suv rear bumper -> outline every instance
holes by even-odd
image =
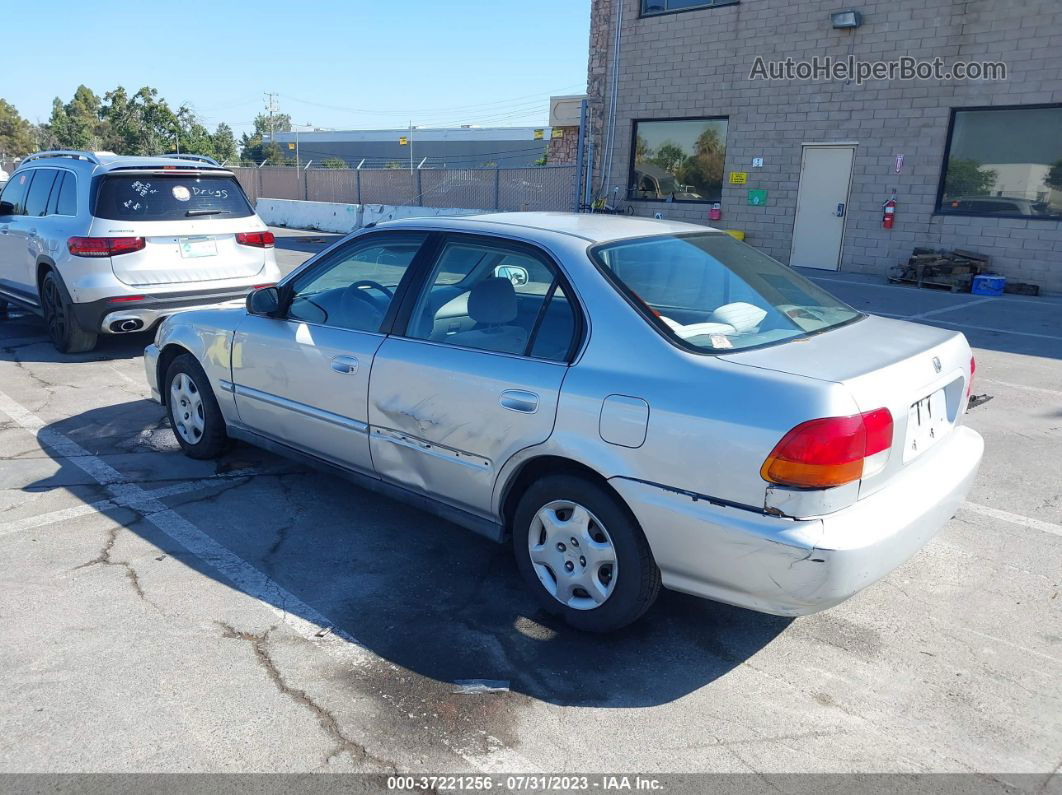
[[[108,298],[86,303],[76,303],[71,306],[78,323],[84,330],[107,334],[130,333],[148,330],[166,317],[180,312],[206,308],[236,307],[243,306],[247,295],[253,288],[244,287],[234,290],[220,291],[202,291],[171,293],[163,297],[147,295],[140,301],[124,301],[114,302]]]
[[[970,428],[960,425],[880,490],[843,509],[818,518],[798,520],[776,517],[741,508],[718,505],[679,491],[621,477],[609,479],[639,520],[659,567],[665,587],[767,613],[788,616],[806,615],[834,606],[891,572],[921,549],[955,513],[976,478],[983,451],[983,438]]]

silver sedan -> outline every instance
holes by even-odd
[[[920,549],[953,514],[973,482],[984,449],[981,437],[963,424],[975,366],[961,333],[861,314],[769,257],[723,233],[700,226],[614,216],[525,213],[396,221],[355,233],[309,260],[279,284],[252,292],[244,309],[193,310],[166,319],[145,354],[147,377],[188,456],[213,458],[236,438],[338,473],[389,496],[403,499],[498,541],[511,538],[520,571],[545,607],[578,628],[604,632],[630,623],[646,612],[662,586],[769,613],[796,616],[832,607],[880,578]]]

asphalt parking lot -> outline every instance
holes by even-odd
[[[237,446],[219,462],[196,462],[182,456],[160,408],[149,400],[140,359],[145,336],[109,339],[91,354],[63,357],[53,350],[38,319],[15,313],[0,319],[0,695],[0,772],[618,771],[665,772],[978,772],[1037,789],[1062,762],[1062,300],[958,295],[890,286],[870,278],[817,273],[814,278],[860,309],[965,331],[977,350],[976,392],[992,396],[967,419],[986,438],[986,458],[970,501],[923,552],[879,583],[831,611],[795,620],[771,617],[667,592],[635,626],[608,638],[576,634],[540,614],[520,583],[509,550],[428,515],[247,446]],[[332,240],[331,236],[275,230],[286,269]],[[502,692],[460,692],[463,679],[507,681]]]

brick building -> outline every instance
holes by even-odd
[[[879,274],[908,257],[914,246],[957,247],[989,254],[993,271],[1062,292],[1062,4],[1059,0],[856,0],[836,19],[837,0],[592,0],[589,72],[590,132],[595,148],[595,192],[639,214],[706,223],[716,201],[722,217],[712,225],[745,231],[747,241],[783,262]],[[842,63],[941,59],[946,70],[962,60],[989,74],[988,78],[872,79],[801,78],[800,63],[828,57]],[[897,205],[894,227],[883,229],[883,204],[894,195]],[[764,69],[783,69],[786,58],[793,59],[782,79],[763,79]],[[1005,63],[1005,80],[992,64]]]

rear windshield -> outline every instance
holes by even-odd
[[[94,215],[104,219],[157,221],[180,220],[197,217],[207,218],[246,217],[254,213],[234,176],[214,176],[145,174],[147,175],[110,175],[104,177],[98,190]]]
[[[632,297],[659,330],[679,345],[702,352],[727,352],[785,341],[819,332],[856,320],[861,314],[784,265],[724,233],[708,232],[685,235],[667,235],[617,242],[596,247],[591,253],[611,280]]]

